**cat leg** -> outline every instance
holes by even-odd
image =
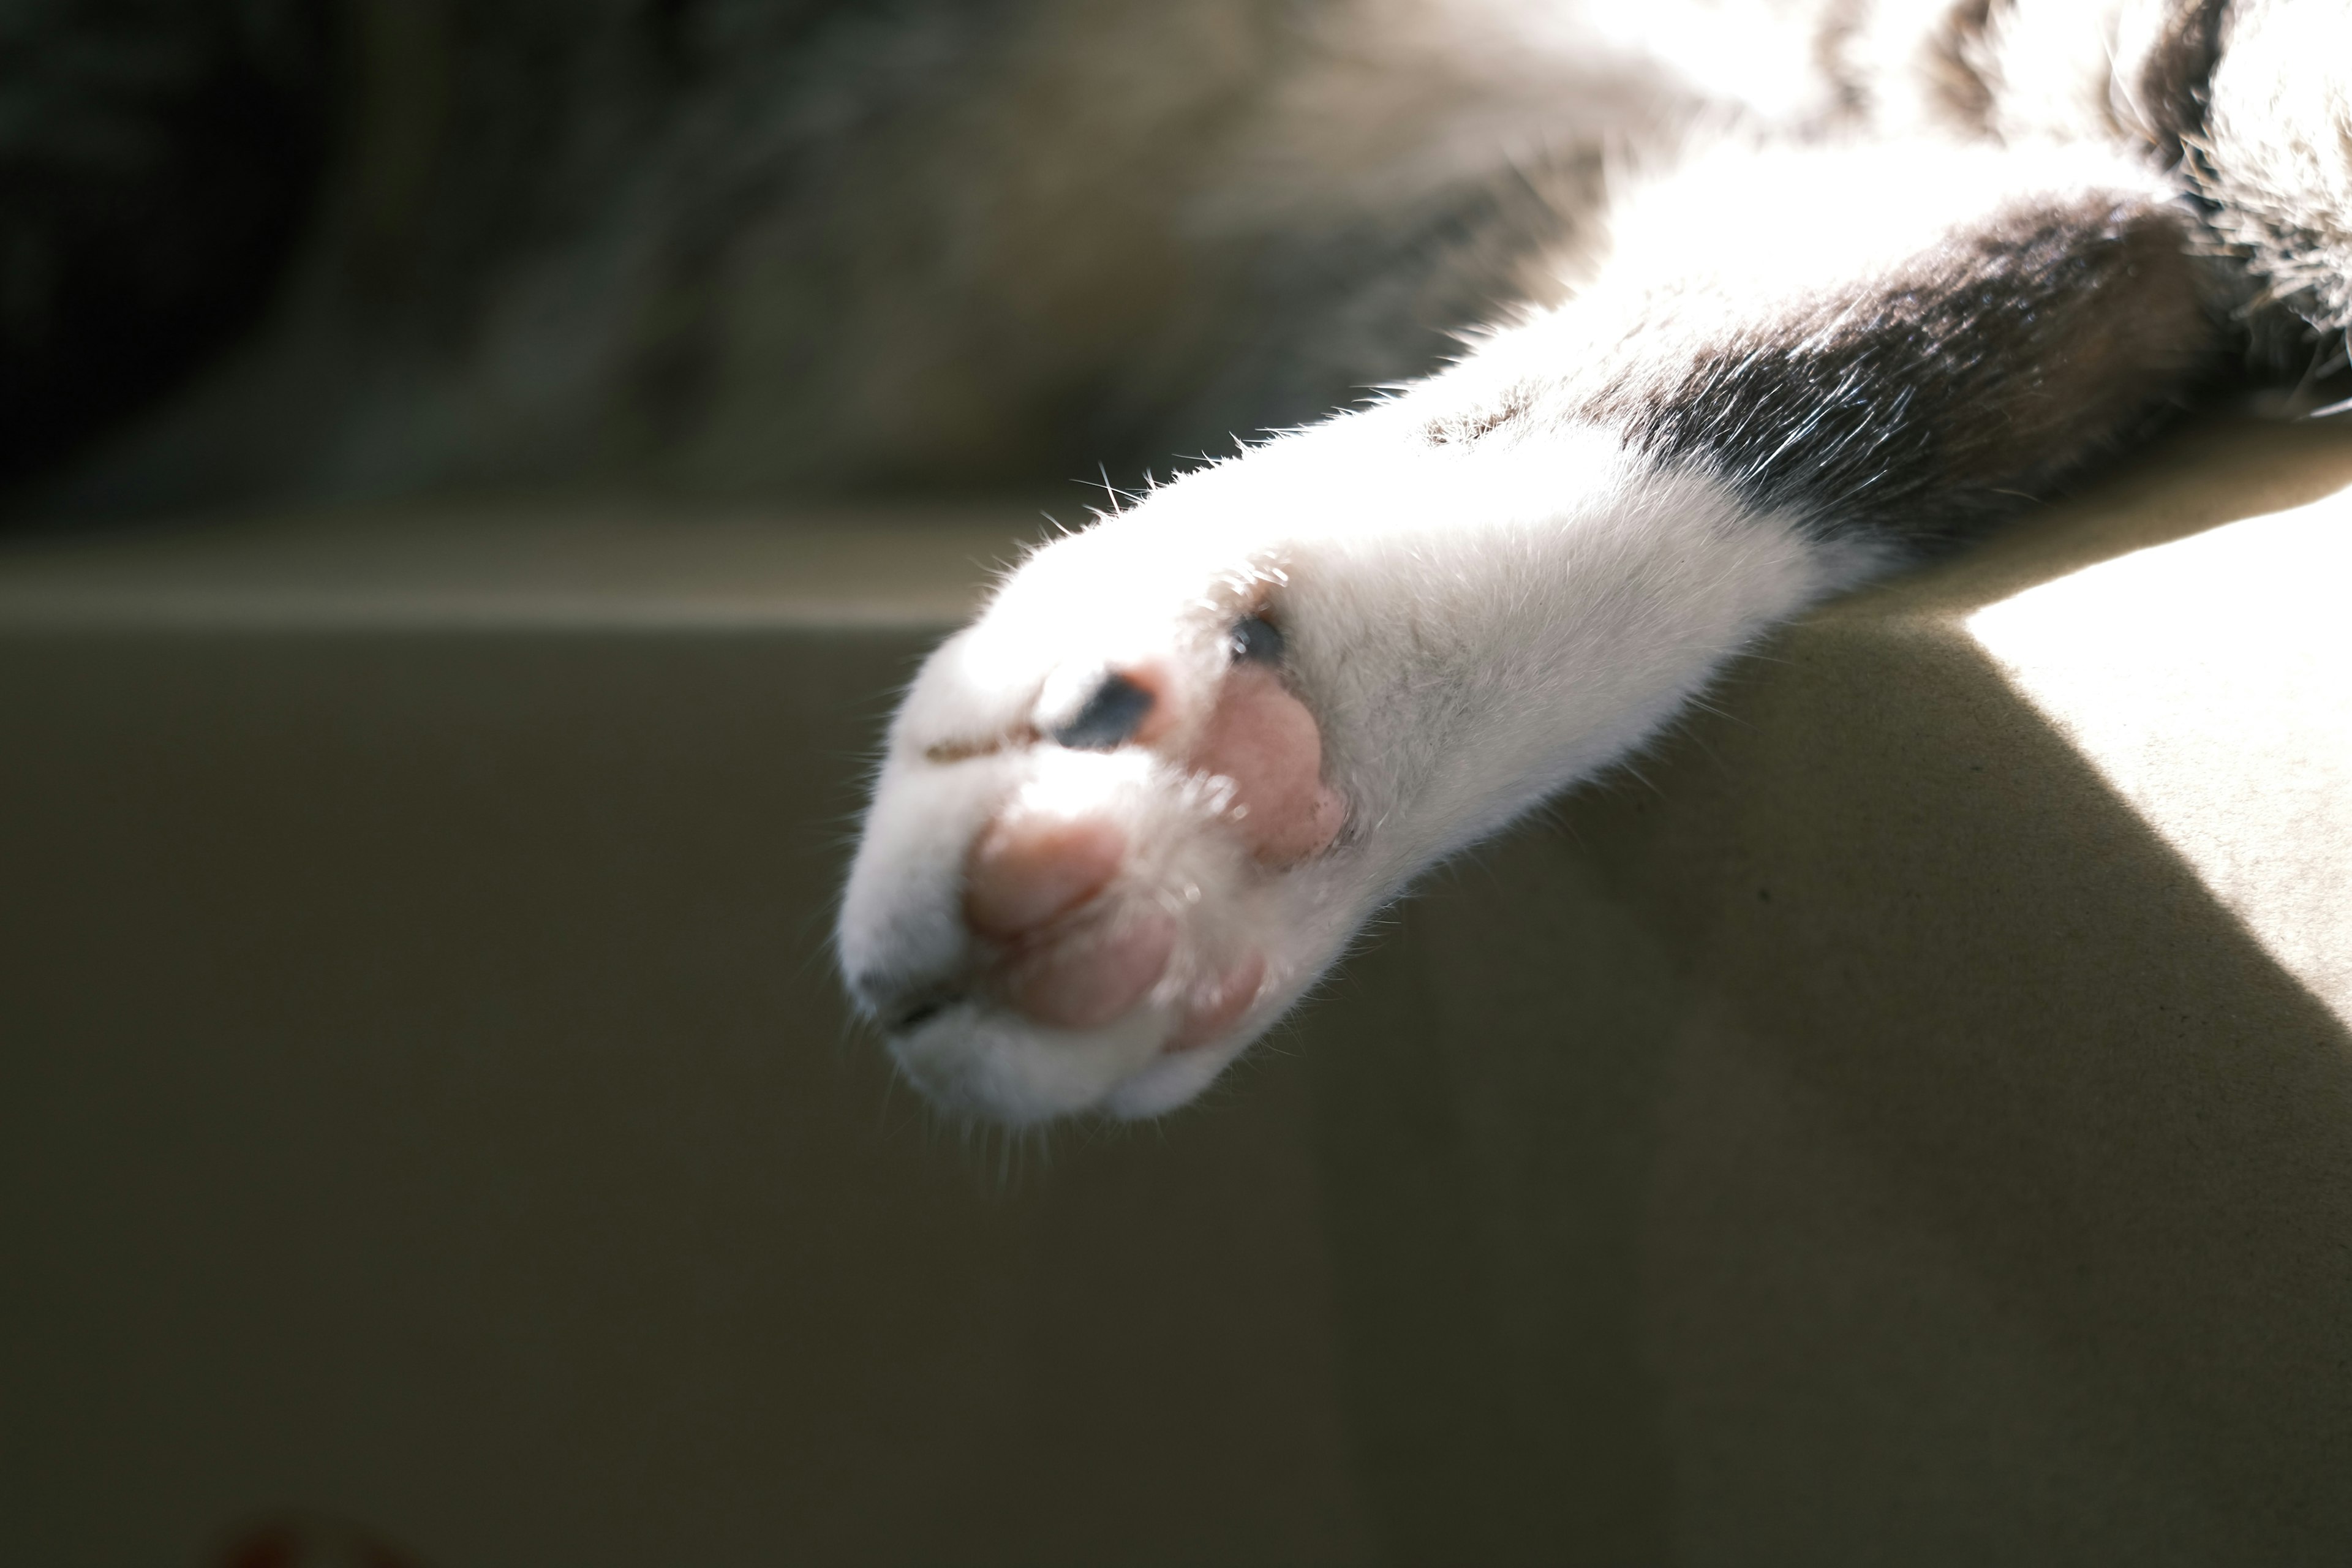
[[[1505,450],[1432,443],[1402,405],[1270,443],[1038,553],[981,618],[927,664],[897,721],[843,912],[841,951],[854,988],[882,1020],[908,1073],[942,1102],[1018,1121],[1092,1107],[1146,1115],[1188,1098],[1322,973],[1373,910],[1433,858],[1500,826],[1561,781],[1601,765],[1664,719],[1723,655],[1831,584],[1822,553],[1784,525],[1763,523],[1712,479],[1656,472],[1608,433],[1574,426]]]
[[[1907,150],[1769,153],[1728,149],[1620,212],[1615,261],[1577,303],[1497,333],[1460,367],[1391,399],[1194,472],[1026,561],[978,620],[929,659],[897,717],[841,913],[845,976],[913,1081],[950,1110],[1022,1124],[1081,1110],[1151,1115],[1186,1100],[1321,976],[1373,912],[1428,866],[1643,743],[1760,631],[2074,465],[2179,392],[2208,339],[2184,217],[2162,180],[2097,155]]]

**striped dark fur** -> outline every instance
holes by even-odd
[[[1854,294],[1832,294],[1664,365],[1640,362],[1587,405],[1591,416],[1624,428],[1637,446],[1670,464],[1702,468],[1731,482],[1761,509],[1794,512],[1831,533],[1862,529],[1928,543],[1961,536],[2046,494],[2069,475],[2179,404],[2222,343],[2204,308],[2197,266],[2187,252],[2189,220],[2179,211],[2087,197],[2070,205],[2008,210]]]

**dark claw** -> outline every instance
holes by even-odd
[[[1108,674],[1079,712],[1068,723],[1052,732],[1052,738],[1066,748],[1084,750],[1113,750],[1132,738],[1154,705],[1153,694],[1124,675]]]
[[[1238,662],[1251,661],[1273,664],[1280,662],[1285,653],[1285,640],[1279,629],[1262,616],[1252,615],[1238,621],[1231,632],[1229,641],[1234,659]]]

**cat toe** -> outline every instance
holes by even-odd
[[[1321,852],[1336,839],[1345,816],[1340,797],[1323,782],[1321,731],[1310,710],[1272,670],[1257,663],[1237,663],[1225,678],[1192,759],[1198,771],[1232,781],[1235,799],[1231,811],[1235,829],[1258,861],[1276,868],[1294,864]]]
[[[996,819],[977,839],[967,863],[962,904],[965,922],[974,935],[1002,950],[999,992],[1008,1005],[1035,1022],[1067,1030],[1097,1027],[1125,1014],[1145,999],[1166,968],[1178,937],[1173,918],[1155,910],[1125,912],[1089,908],[1121,869],[1127,854],[1127,835],[1118,823],[1103,816],[1064,817],[1016,812]]]
[[[995,819],[975,842],[966,868],[963,896],[964,921],[976,934],[1000,942],[1016,942],[1094,898],[1116,876],[1127,853],[1127,836],[1116,822],[1101,816],[1062,817],[1015,814]]]
[[[1179,939],[1175,918],[1158,909],[1146,909],[1117,918],[1084,923],[1032,950],[1016,952],[1006,966],[1002,988],[1006,1000],[1023,1016],[1048,1026],[1069,1030],[1097,1029],[1120,1018],[1144,1002],[1166,971]]]
[[[1251,952],[1206,988],[1197,991],[1188,999],[1175,1030],[1162,1046],[1164,1055],[1191,1051],[1217,1043],[1232,1033],[1256,1000],[1263,989],[1268,968],[1263,952]]]

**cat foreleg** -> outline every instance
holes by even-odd
[[[2174,395],[2209,340],[2182,213],[2162,180],[2102,156],[1911,150],[1778,153],[1731,150],[1624,209],[1613,267],[1573,305],[1496,333],[1463,364],[1378,406],[1266,442],[1037,552],[922,671],[897,719],[839,921],[844,973],[911,1079],[945,1108],[1020,1124],[1087,1110],[1150,1116],[1188,1100],[1315,983],[1377,909],[1428,866],[1643,743],[1761,631],[2074,465]],[[1751,248],[1706,240],[1704,222],[1733,222]],[[1817,204],[1792,223],[1789,197]]]

